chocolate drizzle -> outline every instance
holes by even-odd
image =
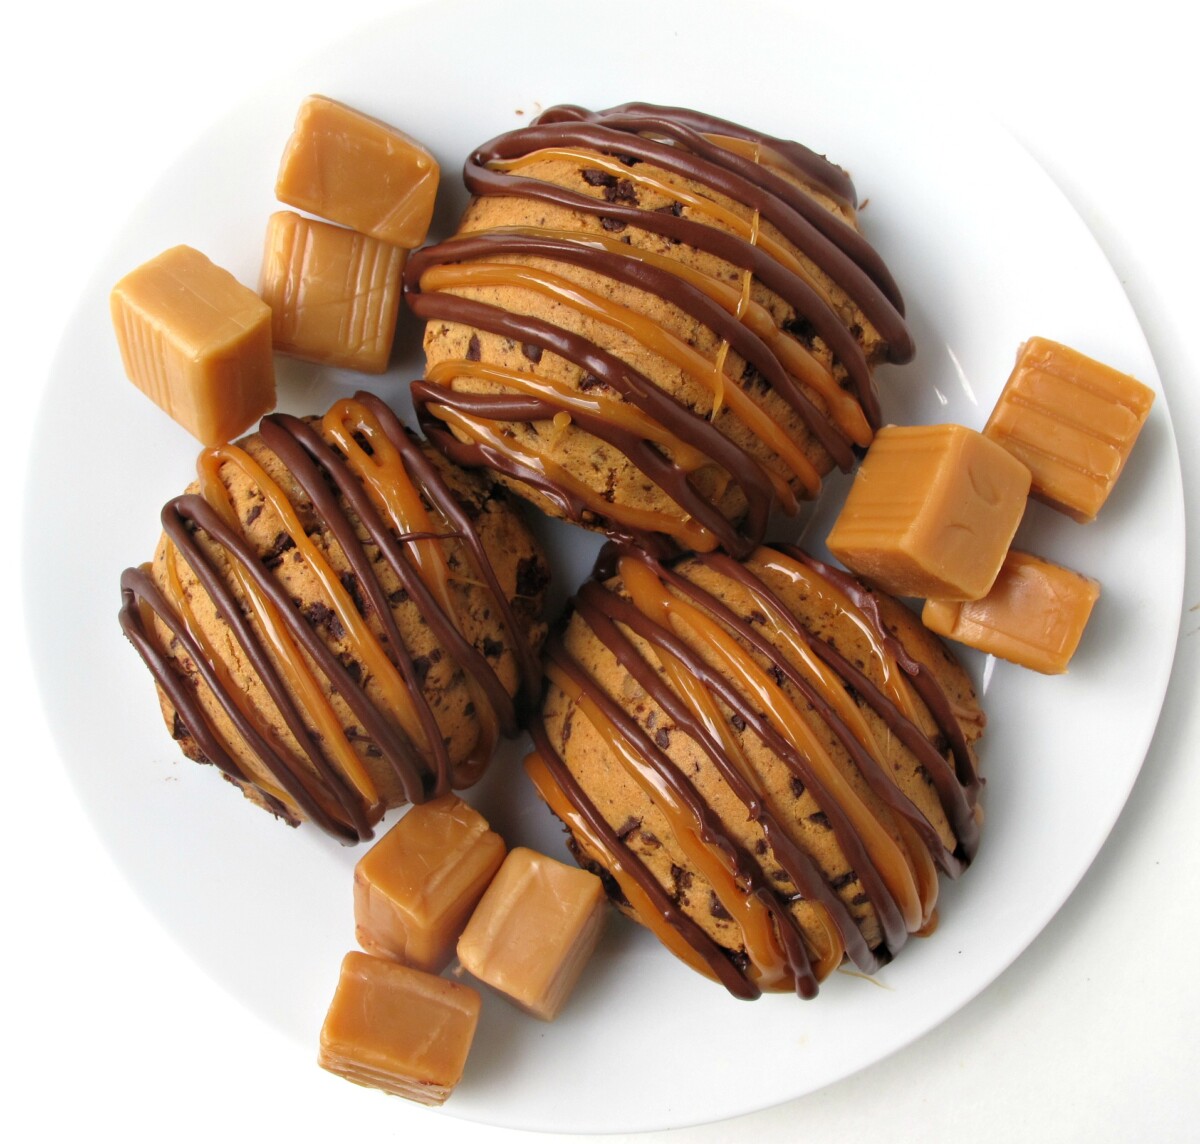
[[[488,466],[519,482],[532,484],[572,521],[598,524],[620,539],[668,533],[684,548],[748,554],[762,539],[771,507],[796,508],[795,491],[815,495],[822,470],[832,464],[848,471],[881,420],[871,370],[857,331],[804,263],[817,268],[874,329],[889,360],[907,361],[913,351],[898,290],[880,257],[838,210],[853,211],[855,192],[845,172],[806,148],[684,109],[630,103],[598,114],[568,105],[550,109],[529,126],[498,137],[473,152],[463,169],[467,187],[478,197],[511,196],[572,211],[583,228],[559,232],[544,224],[471,231],[416,253],[406,266],[406,295],[412,312],[425,320],[455,323],[537,350],[519,376],[487,378],[503,389],[535,390],[542,404],[520,406],[526,422],[567,414],[583,429],[611,445],[674,501],[689,532],[663,511],[651,522],[571,486],[535,448],[521,449],[497,430],[509,411],[493,391],[455,385],[480,358],[477,335],[456,376],[453,364],[413,386],[414,403],[424,432],[463,463]],[[549,266],[573,267],[664,300],[711,331],[721,346],[716,360],[681,368],[713,393],[712,410],[691,407],[666,394],[627,361],[588,338],[470,292],[476,284],[502,296],[505,285],[547,294],[559,305],[579,306],[601,325],[623,323],[623,309],[598,295],[579,300]],[[661,431],[653,449],[634,427],[583,425],[576,406],[541,381],[536,367],[546,349],[578,367],[582,377],[598,379]],[[711,491],[701,491],[683,454],[701,455],[741,492],[746,516],[730,523]],[[781,398],[812,439],[812,458],[801,455],[762,411],[746,379]],[[664,241],[717,257],[743,277],[740,292],[659,251]],[[571,160],[584,176],[579,191],[520,172],[543,156]],[[751,298],[750,280],[760,282],[795,314],[783,327]],[[743,378],[724,377],[725,355],[732,349],[746,364]],[[722,404],[743,424],[737,434],[713,423]],[[643,207],[638,200],[642,191],[671,198],[671,209]],[[668,335],[660,332],[643,344],[653,352],[672,354]],[[809,352],[819,342],[832,356],[833,372]],[[760,231],[760,220],[783,238],[781,242]],[[740,216],[720,204],[740,204]]]
[[[341,551],[351,570],[341,576],[341,619],[336,588],[330,603],[305,612],[273,571],[278,562],[249,539],[221,502],[224,486],[213,475],[223,463],[243,464],[251,475],[262,471],[237,445],[201,455],[201,491],[174,498],[161,513],[168,560],[182,559],[218,611],[294,742],[291,748],[266,727],[269,719],[247,712],[237,687],[194,631],[185,602],[146,565],[123,573],[120,623],[204,757],[237,783],[256,785],[263,800],[292,822],[305,817],[346,842],[368,839],[385,803],[362,764],[353,765],[356,742],[391,771],[406,801],[419,802],[474,782],[492,752],[493,730],[512,737],[519,729],[519,707],[528,706],[540,689],[540,665],[466,510],[421,447],[382,400],[361,392],[316,422],[276,413],[262,420],[259,436],[311,504],[312,517]],[[480,739],[469,759],[455,764],[423,686],[425,671],[406,646],[367,543],[400,585],[399,599],[415,603],[441,649],[463,673],[486,711],[480,712]],[[453,545],[465,556],[470,576],[483,586],[517,659],[521,680],[516,703],[485,655],[465,638],[446,596],[413,551],[421,544],[435,545],[442,561]],[[348,624],[352,612],[374,617],[382,633],[367,649],[381,674],[394,674],[394,689],[412,709],[409,720],[369,697],[359,678],[361,667],[343,662],[318,632],[319,622]],[[367,489],[366,467],[377,467],[385,448],[396,462],[373,478],[435,528],[403,533]],[[316,708],[329,706],[292,682],[309,670],[346,704],[358,727],[330,735]],[[203,689],[232,725],[236,739],[228,741],[180,666],[184,659],[194,665]],[[264,787],[236,759],[249,751],[279,789]],[[314,525],[281,537],[287,550],[306,544]],[[361,455],[352,459],[339,444],[339,431],[351,434]],[[155,630],[155,618],[170,631],[168,645]],[[285,497],[276,486],[267,496]],[[265,636],[274,627],[282,636]]]
[[[639,896],[644,907],[633,911],[687,959],[742,998],[785,987],[809,997],[844,954],[860,969],[869,973],[933,923],[937,867],[953,878],[969,865],[978,844],[976,805],[980,785],[969,741],[934,673],[913,656],[884,624],[876,599],[850,577],[787,545],[764,547],[742,564],[716,552],[669,563],[632,546],[612,546],[573,602],[573,625],[583,625],[643,691],[658,716],[650,727],[630,713],[573,652],[572,631],[557,634],[546,651],[551,685],[545,724],[534,727],[535,753],[526,764],[539,790],[572,831],[582,855],[613,874],[628,900]],[[588,718],[610,748],[615,765],[653,776],[639,783],[678,839],[694,830],[742,894],[765,908],[779,950],[762,964],[750,951],[723,947],[692,918],[605,816],[564,757],[566,718]],[[795,792],[804,792],[818,807],[811,820],[832,832],[848,872],[824,873],[791,807],[784,807],[740,754],[754,739],[785,767]],[[767,581],[790,580],[828,597],[873,649],[874,668],[848,662],[831,637],[806,624]],[[926,776],[954,840],[950,845],[891,774],[878,733],[904,744],[913,766]],[[676,734],[686,735],[745,813],[725,811],[726,826],[701,794],[694,752],[668,752]],[[860,886],[878,921],[881,940],[871,949],[847,904],[853,885]],[[788,906],[800,899],[815,907],[833,944],[814,950],[812,932]],[[723,602],[721,584],[755,604],[748,619]],[[753,823],[767,845],[749,846],[734,820]],[[724,915],[749,916],[726,892],[716,892]],[[783,889],[771,878],[765,855],[787,875]],[[828,741],[836,742],[843,762],[822,761]],[[673,728],[668,736],[651,735],[665,717]],[[885,731],[873,732],[861,713],[869,711]],[[600,582],[614,566],[620,575]],[[858,777],[847,785],[845,767]]]

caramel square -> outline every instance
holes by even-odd
[[[512,849],[480,902],[458,942],[458,958],[465,969],[534,1016],[547,1021],[555,1019],[574,988],[599,939],[606,915],[606,901],[601,882],[595,875],[521,847]]]
[[[219,445],[235,439],[275,406],[276,398],[271,336],[271,310],[254,292],[195,249],[181,244],[166,251],[122,277],[110,294],[110,309],[125,371],[132,382],[205,446]]]
[[[386,370],[391,353],[401,296],[401,275],[408,252],[354,231],[283,210],[270,216],[258,292],[271,308],[273,344],[276,350],[305,360],[376,374]]]
[[[1083,524],[1094,519],[1114,487],[1152,406],[1155,394],[1141,382],[1064,345],[1036,336],[1022,345],[1013,371],[983,431],[1032,470],[1032,495]]]
[[[504,859],[506,849],[501,837],[490,829],[485,819],[457,796],[450,794],[412,808],[359,860],[354,873],[354,905],[357,940],[364,950],[431,972],[439,972],[448,963],[467,920]]]
[[[352,1082],[429,1105],[443,1104],[461,1080],[478,1021],[482,1001],[478,992],[467,985],[355,951],[343,958],[338,986],[321,1029],[318,1059],[320,1066]]]
[[[411,250],[422,244],[430,226],[441,171],[432,154],[416,140],[383,122],[321,95],[312,95],[302,103],[280,165],[275,190],[277,199],[286,204],[358,231],[380,241]]]
[[[1044,674],[1063,674],[1076,650],[1101,589],[1098,581],[1037,556],[1014,549],[1010,551],[991,591],[981,600],[962,602],[927,600],[921,618],[930,631]]]
[[[830,551],[853,572],[893,595],[960,600],[981,598],[990,590],[1023,515],[1030,485],[1030,471],[1003,448],[974,430],[953,423],[928,426],[886,426],[878,432],[861,465],[827,541]]]

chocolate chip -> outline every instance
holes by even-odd
[[[746,729],[746,721],[736,712],[730,716],[730,722],[737,731],[741,732]]]
[[[829,884],[832,889],[838,891],[844,888],[857,880],[857,873],[852,869],[832,879]]]
[[[334,639],[339,640],[343,638],[345,634],[344,628],[335,611],[321,601],[315,601],[302,609],[302,613],[313,628],[324,628]]]
[[[660,213],[672,214],[676,217],[682,216],[683,206],[677,201],[674,202],[655,209]]]
[[[619,839],[625,841],[629,836],[640,828],[641,824],[641,818],[629,817],[624,823],[616,832]]]
[[[809,319],[801,315],[797,315],[784,322],[782,328],[802,341],[811,342],[817,335],[816,328]]]
[[[615,158],[624,165],[628,167],[634,166],[642,162],[642,159],[630,155],[616,154]]]
[[[536,364],[540,362],[543,354],[543,349],[538,345],[530,343],[523,343],[521,347],[522,353],[528,360]]]
[[[602,216],[599,221],[604,230],[611,232],[618,232],[624,230],[627,224],[622,220],[606,216]]]
[[[366,616],[369,611],[369,602],[364,595],[358,578],[353,572],[345,571],[339,577],[341,584],[350,596],[359,615]]]
[[[419,686],[424,686],[425,681],[432,666],[431,658],[427,655],[415,657],[412,661],[413,668]]]
[[[710,891],[709,900],[709,910],[711,915],[716,918],[724,920],[732,920],[731,916],[719,899],[715,893]]]
[[[806,786],[798,777],[793,776],[790,780],[790,788],[795,798],[799,799],[805,794]]]
[[[255,503],[247,513],[244,519],[244,525],[248,528],[255,522],[261,513],[263,508],[262,503]]]
[[[690,889],[693,882],[693,876],[692,872],[673,863],[670,870],[677,895],[685,892]]]
[[[668,748],[670,744],[670,734],[666,728],[660,728],[655,735],[655,742],[657,746],[664,750]]]
[[[586,373],[579,382],[579,389],[585,393],[595,388],[607,388],[606,383],[598,377],[590,373]]]
[[[409,599],[409,595],[406,589],[400,588],[388,594],[388,602],[394,607],[404,603]]]
[[[289,550],[295,547],[295,542],[290,535],[285,532],[280,532],[275,538],[271,546],[262,556],[262,563],[269,569],[277,568],[282,562],[284,554]]]
[[[829,829],[829,820],[825,812],[818,811],[808,816],[808,821],[818,827],[825,829]]]
[[[482,644],[483,652],[486,658],[493,659],[499,658],[504,650],[504,645],[502,641],[495,640],[489,637],[485,637]]]
[[[177,710],[173,713],[172,732],[172,738],[176,741],[184,740],[191,738],[191,734],[181,718]]]
[[[466,355],[467,361],[479,361],[481,358],[481,344],[478,335],[473,333],[469,340]]]
[[[519,561],[516,572],[516,595],[524,597],[534,597],[538,595],[546,588],[550,581],[550,574],[548,569],[537,556],[532,555],[523,558]]]
[[[617,179],[614,175],[597,169],[581,169],[580,173],[582,178],[590,187],[615,187]]]
[[[605,185],[604,197],[609,203],[619,202],[637,206],[638,202],[636,191],[631,181],[627,179],[622,179]]]

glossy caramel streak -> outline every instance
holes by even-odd
[[[594,686],[585,669],[570,656],[557,638],[548,647],[547,666],[550,677],[608,744],[610,752],[645,793],[668,824],[679,848],[702,874],[734,925],[739,927],[750,964],[749,969],[756,984],[773,991],[792,984],[804,996],[815,995],[817,986],[799,930],[789,912],[772,890],[762,870],[724,830],[716,815],[678,768],[641,727],[602,689]]]
[[[413,293],[408,296],[408,306],[418,318],[459,322],[551,351],[591,373],[656,422],[708,456],[741,485],[750,509],[740,531],[687,483],[687,474],[660,456],[656,460],[645,441],[612,425],[601,434],[644,470],[653,465],[655,476],[669,496],[687,512],[712,531],[721,543],[737,554],[747,553],[764,529],[776,490],[766,470],[708,422],[694,414],[622,360],[600,349],[586,339],[542,320],[512,314],[497,307],[453,295]],[[433,423],[438,405],[502,417],[503,404],[490,395],[463,393],[419,382],[412,386],[413,401],[423,430],[431,437],[436,431]],[[523,479],[534,476],[534,482],[550,494],[544,474],[510,471],[503,457],[493,459],[503,462],[498,470]],[[464,462],[470,461],[470,450],[455,450]],[[444,430],[437,443],[446,444]]]
[[[441,521],[436,534],[400,535],[385,524],[346,455],[306,422],[280,414],[263,419],[261,437],[306,492],[342,550],[382,627],[387,661],[382,668],[399,672],[400,693],[420,741],[416,744],[377,707],[314,630],[226,512],[193,493],[174,499],[163,510],[163,530],[213,600],[312,768],[310,773],[280,744],[269,742],[231,693],[231,684],[189,632],[187,620],[153,583],[146,568],[128,570],[122,578],[121,624],[206,756],[234,779],[248,781],[151,633],[151,614],[157,615],[178,640],[240,736],[302,815],[347,842],[368,838],[380,809],[369,780],[354,787],[308,728],[262,641],[193,534],[201,530],[218,546],[283,627],[288,639],[273,641],[276,651],[297,659],[280,665],[288,675],[308,671],[303,659],[311,660],[354,714],[366,736],[392,768],[409,802],[419,802],[476,779],[479,762],[452,772],[444,740],[358,534],[339,499],[340,494],[435,633],[442,647],[492,705],[493,724],[511,736],[520,724],[514,704],[491,665],[462,635],[454,618],[425,581],[406,548],[422,540],[455,541],[465,547],[472,570],[490,592],[496,613],[507,630],[521,670],[520,703],[530,704],[540,687],[540,669],[467,513],[390,409],[372,395],[361,393],[336,408],[368,447],[373,434],[381,434],[402,460],[388,479],[412,483],[411,497],[422,496]],[[490,737],[478,750],[490,754]]]
[[[238,783],[248,781],[248,777],[226,751],[224,743],[210,730],[194,691],[185,685],[150,633],[154,615],[158,616],[194,662],[213,694],[224,698],[227,693],[220,686],[215,670],[203,655],[176,614],[163,597],[146,566],[125,569],[121,577],[122,605],[120,620],[123,631],[150,669],[207,760]],[[278,773],[288,794],[310,818],[332,833],[355,837],[347,832],[339,814],[328,815],[318,798],[312,796],[297,774],[289,768]],[[271,750],[260,737],[257,730],[236,705],[227,703],[225,709],[246,742],[257,744],[260,753],[269,755]],[[273,808],[294,824],[297,820],[286,805],[272,798]]]
[[[670,656],[697,678],[697,661],[686,644],[674,633],[651,624],[630,602],[608,592],[599,584],[591,581],[581,589],[574,604],[581,618],[671,718],[707,755],[709,760],[746,809],[748,820],[757,823],[776,858],[803,898],[823,906],[834,925],[842,947],[861,971],[870,972],[879,967],[879,959],[871,952],[841,899],[833,892],[813,860],[793,840],[764,793],[731,763],[729,752],[709,728],[702,716],[671,687],[663,686],[662,680],[621,630],[619,623],[648,641],[660,658]]]
[[[757,998],[762,991],[730,959],[727,952],[676,905],[657,880],[611,827],[577,782],[551,743],[542,723],[534,720],[529,729],[535,746],[534,764],[544,769],[566,804],[556,812],[566,825],[582,826],[585,837],[598,849],[620,886],[631,880],[651,908],[636,910],[651,931],[660,932],[665,928],[678,935],[697,961],[735,997],[748,1000]],[[537,786],[545,790],[534,767],[527,766]],[[552,790],[546,800],[553,807],[557,801]],[[665,944],[672,945],[671,934],[663,936]]]
[[[598,113],[585,113],[584,120],[616,130],[671,139],[702,158],[756,185],[791,209],[850,260],[854,268],[866,274],[890,305],[890,310],[875,302],[885,322],[894,323],[894,317],[904,315],[904,303],[898,287],[880,256],[857,229],[772,170],[770,165],[739,154],[717,140],[722,135],[767,149],[795,179],[835,200],[841,208],[851,210],[857,205],[854,184],[843,170],[798,143],[751,132],[733,123],[680,108],[638,104],[627,104]],[[853,271],[833,257],[835,279],[848,293],[870,295]],[[540,116],[537,124],[563,121],[552,109]],[[907,331],[897,328],[894,335],[901,344],[908,341]],[[775,223],[786,233],[785,224],[796,225],[784,215],[784,221]],[[814,247],[829,256],[819,242]],[[804,229],[797,226],[795,233],[804,235]]]
[[[561,104],[548,109],[539,116],[537,122],[548,123],[570,120],[591,122],[602,117],[639,115],[648,118],[664,118],[686,126],[698,133],[715,133],[754,144],[765,144],[785,160],[791,173],[801,181],[817,188],[849,210],[857,207],[856,190],[848,174],[825,157],[797,142],[760,133],[728,120],[686,108],[637,102],[630,102],[598,113],[575,105]]]
[[[974,754],[947,697],[938,684],[932,670],[911,656],[900,642],[888,630],[880,615],[876,600],[864,586],[846,572],[817,560],[793,545],[780,543],[772,546],[778,551],[807,566],[839,587],[869,619],[883,645],[900,666],[934,718],[952,753],[955,763],[955,775],[969,805],[973,806],[983,786]],[[970,830],[964,822],[959,839],[968,857],[973,856],[978,842],[978,825]]]
[[[957,875],[964,865],[943,843],[935,828],[913,803],[906,798],[882,768],[878,759],[850,730],[837,713],[830,697],[800,672],[769,638],[741,619],[709,594],[701,591],[680,576],[664,569],[664,574],[675,589],[718,617],[722,623],[779,668],[835,735],[873,792],[892,810],[909,821],[934,859],[948,874]],[[862,688],[860,695],[888,725],[890,731],[923,762],[941,793],[949,785],[943,809],[952,823],[961,818],[965,825],[974,823],[963,793],[943,757],[921,731],[857,669],[826,642],[806,630],[782,601],[775,598],[772,610],[798,638],[837,673],[839,683]],[[765,584],[746,567],[719,554],[696,557],[728,578],[750,584],[753,591],[771,593]],[[876,628],[876,637],[882,646],[883,637]],[[935,774],[944,781],[939,785]]]
[[[852,468],[855,456],[844,438],[836,431],[825,413],[817,409],[768,345],[741,322],[699,290],[669,272],[640,259],[631,251],[625,258],[578,242],[541,236],[493,232],[484,232],[451,240],[439,247],[438,262],[457,262],[512,254],[548,257],[592,270],[655,296],[664,297],[708,327],[753,365],[800,417],[843,471]],[[414,272],[419,281],[429,257],[418,254],[421,264]]]
[[[337,499],[338,492],[351,503],[364,526],[385,553],[408,592],[417,587],[419,577],[402,575],[401,567],[407,567],[374,514],[358,480],[309,427],[296,418],[278,414],[263,420],[260,431],[264,442],[287,467],[335,538],[384,631],[387,661],[398,671],[404,686],[398,700],[415,712],[424,742],[413,743],[410,736],[396,735],[394,768],[410,801],[419,801],[423,791],[410,780],[424,770],[422,755],[432,757],[434,766],[433,790],[444,794],[451,787],[450,760],[432,708],[424,698],[420,680],[367,554]]]
[[[294,611],[288,596],[261,563],[258,553],[233,531],[209,504],[195,494],[185,494],[167,503],[162,514],[163,529],[221,613],[317,775],[318,787],[311,800],[340,808],[335,832],[344,839],[354,840],[370,836],[370,814],[372,810],[332,766],[303,721],[262,644],[223,579],[195,540],[194,531],[201,530],[247,572],[259,589],[286,617]],[[291,792],[297,784],[307,785],[308,778],[287,753],[272,749],[245,718],[195,642],[185,641],[185,646],[217,700],[281,787]],[[330,678],[352,691],[357,690],[344,668],[304,623],[292,621],[288,628]],[[167,606],[159,617],[180,634],[177,624],[171,623],[171,609]],[[190,732],[202,735],[203,728],[184,721]],[[152,662],[148,664],[161,686],[165,684]],[[175,674],[168,661],[167,674]],[[365,722],[374,722],[367,711]]]
[[[573,211],[609,218],[681,242],[710,254],[752,274],[792,306],[809,323],[845,367],[870,424],[877,429],[882,421],[870,368],[860,345],[827,302],[805,279],[786,268],[759,247],[741,237],[668,211],[650,211],[573,191],[539,180],[492,170],[469,162],[465,176],[470,190],[477,195],[511,195],[549,202]],[[406,290],[411,288],[413,279],[406,274]]]
[[[666,114],[601,113],[591,120],[553,121],[546,114],[527,127],[503,135],[482,146],[468,161],[466,173],[469,188],[490,162],[507,160],[546,148],[575,147],[621,157],[628,167],[632,160],[646,161],[758,211],[858,303],[889,347],[889,358],[898,362],[910,360],[914,348],[905,323],[899,293],[874,250],[860,237],[851,240],[844,232],[859,235],[855,229],[765,167],[715,143]],[[607,208],[616,205],[601,201],[601,213],[614,217],[626,217]],[[816,211],[829,218],[823,229],[815,225]],[[675,139],[674,145],[657,141],[657,135]],[[799,199],[807,199],[806,208],[796,206]],[[656,212],[632,210],[643,216]],[[842,241],[830,239],[830,230]]]
[[[864,887],[878,915],[888,950],[894,955],[905,943],[909,932],[900,905],[888,887],[871,852],[847,812],[833,795],[817,769],[785,731],[722,671],[716,671],[690,645],[660,623],[614,595],[609,602],[610,614],[647,642],[667,648],[741,719],[804,785],[826,817],[842,851]],[[666,567],[649,557],[629,554],[625,558],[640,559],[661,581]],[[842,937],[848,950],[857,949],[853,935],[847,930]],[[666,688],[661,687],[652,694],[657,702]],[[816,900],[828,900],[823,892],[817,892]],[[859,948],[859,958],[869,957]]]

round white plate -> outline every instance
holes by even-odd
[[[354,945],[349,875],[357,855],[309,829],[290,830],[246,804],[212,771],[182,761],[161,724],[150,679],[116,625],[121,568],[148,558],[158,537],[158,508],[190,480],[196,445],[124,380],[107,314],[107,291],[120,275],[170,245],[187,242],[254,284],[276,167],[300,99],[317,90],[384,118],[429,143],[443,163],[445,191],[435,228],[447,233],[465,200],[456,172],[471,147],[560,101],[601,107],[632,99],[691,105],[805,142],[849,168],[865,201],[862,223],[904,289],[919,350],[915,363],[880,374],[886,417],[897,422],[955,421],[981,428],[1023,339],[1037,333],[1069,343],[1160,388],[1148,347],[1116,279],[1082,222],[1031,159],[992,123],[918,95],[899,68],[864,51],[843,27],[793,20],[788,36],[763,34],[784,10],[742,4],[735,21],[756,31],[730,61],[731,6],[695,0],[686,25],[650,4],[636,11],[514,0],[504,4],[439,3],[373,27],[280,78],[197,141],[133,214],[95,274],[55,365],[31,450],[40,468],[26,507],[26,590],[39,682],[66,768],[120,868],[184,950],[266,1022],[313,1049],[343,953]],[[1182,587],[1182,498],[1178,456],[1165,402],[1160,397],[1118,488],[1096,524],[1082,527],[1034,504],[1017,542],[1101,579],[1104,592],[1070,674],[1050,679],[968,654],[991,720],[982,751],[988,828],[977,864],[943,895],[939,932],[910,946],[873,981],[838,974],[812,1004],[780,995],[742,1004],[682,967],[643,932],[617,919],[563,1016],[546,1026],[489,997],[465,1079],[444,1112],[497,1125],[559,1131],[638,1131],[720,1119],[802,1095],[865,1066],[925,1033],[989,984],[1048,922],[1088,867],[1125,801],[1151,737],[1171,666]],[[561,834],[526,787],[518,743],[508,747],[475,799],[507,835],[561,856]],[[364,379],[281,361],[281,406],[315,412]],[[543,525],[557,564],[559,601],[586,572],[597,541],[569,527]],[[405,319],[396,367],[371,385],[407,413],[407,382],[419,372],[419,329]],[[804,531],[817,549],[845,485],[837,480]],[[362,1093],[362,1124],[386,1123],[385,1103]]]

